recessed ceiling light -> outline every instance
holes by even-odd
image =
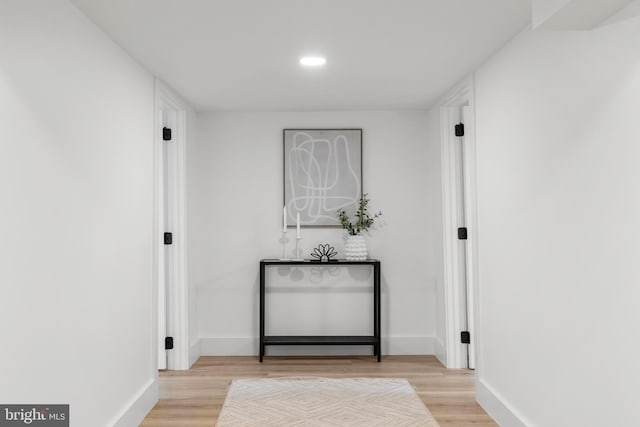
[[[320,66],[325,64],[326,63],[326,59],[322,57],[304,57],[299,60],[300,64],[307,66]]]

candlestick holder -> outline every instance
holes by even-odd
[[[282,260],[289,260],[286,256],[286,252],[287,230],[285,229],[283,229],[282,234],[282,258],[279,259]]]
[[[298,236],[297,235],[296,240],[295,255],[293,260],[296,261],[302,261],[303,259],[299,257],[299,242],[302,238]]]

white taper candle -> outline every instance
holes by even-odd
[[[283,233],[286,233],[287,229],[287,211],[286,204],[283,208]]]
[[[300,216],[299,212],[297,212],[296,219],[296,238],[300,238]]]

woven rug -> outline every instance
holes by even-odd
[[[216,427],[277,426],[303,426],[307,427],[332,426],[386,426],[401,427],[406,426],[437,427],[438,424],[406,379],[368,378],[334,379],[320,378],[274,378],[270,379],[237,379],[232,382],[217,423]]]

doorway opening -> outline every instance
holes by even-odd
[[[189,368],[188,297],[186,255],[186,106],[163,84],[156,79],[155,90],[154,138],[154,284],[154,323],[156,332],[153,339],[154,357],[157,369],[179,370]]]
[[[440,111],[441,123],[442,172],[443,184],[443,220],[445,311],[445,342],[446,364],[448,368],[461,368],[476,369],[477,347],[478,342],[475,311],[477,304],[477,211],[474,103],[473,102],[473,82],[471,78],[462,83],[442,102]]]

